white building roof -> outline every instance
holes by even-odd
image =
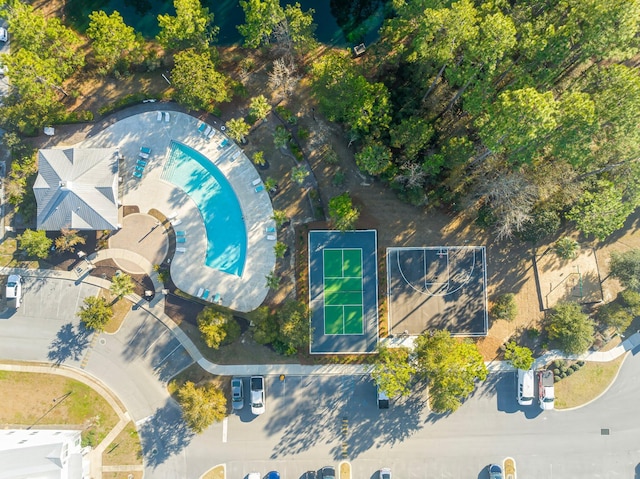
[[[80,431],[76,430],[0,430],[0,479],[81,479],[87,475],[89,470],[88,460],[83,462]]]
[[[118,148],[68,148],[66,149],[43,149],[38,152],[39,169],[37,178],[33,187],[37,203],[37,229],[59,231],[64,228],[82,230],[110,230],[117,229],[118,219]]]

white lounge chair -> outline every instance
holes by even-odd
[[[163,116],[163,112],[159,111],[157,113],[157,121],[160,122],[162,121]]]
[[[196,296],[199,298],[203,295],[204,291],[204,288],[199,288],[199,289]]]
[[[253,180],[251,184],[252,186],[256,186],[260,184],[262,180],[260,178],[256,178],[258,179]]]
[[[207,137],[210,133],[212,129],[212,127],[211,126],[207,126],[204,132],[204,136]]]
[[[212,128],[211,132],[207,135],[207,139],[211,139],[215,136],[217,132],[215,128]]]
[[[268,235],[267,234],[266,239],[272,241],[276,241],[276,235]]]
[[[182,247],[177,247],[176,250],[176,252],[180,253],[184,253],[186,252],[186,248]]]
[[[170,221],[170,222],[172,226],[177,226],[181,224],[182,223],[181,219],[177,218],[174,219]]]
[[[170,121],[170,113],[168,112],[166,112],[164,113],[165,117],[165,123],[169,123]]]

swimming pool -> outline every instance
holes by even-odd
[[[207,248],[205,264],[220,271],[242,277],[246,258],[247,234],[240,203],[230,183],[218,168],[207,158],[194,149],[172,140],[168,157],[163,170],[161,178],[179,187],[193,200],[201,214],[207,235]]]

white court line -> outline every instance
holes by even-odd
[[[228,421],[228,416],[223,419],[222,443],[226,443],[227,441]]]

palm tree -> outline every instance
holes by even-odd
[[[112,279],[110,290],[112,294],[116,295],[116,301],[121,299],[125,296],[134,292],[134,284],[132,279],[129,275],[122,273],[115,275]]]

